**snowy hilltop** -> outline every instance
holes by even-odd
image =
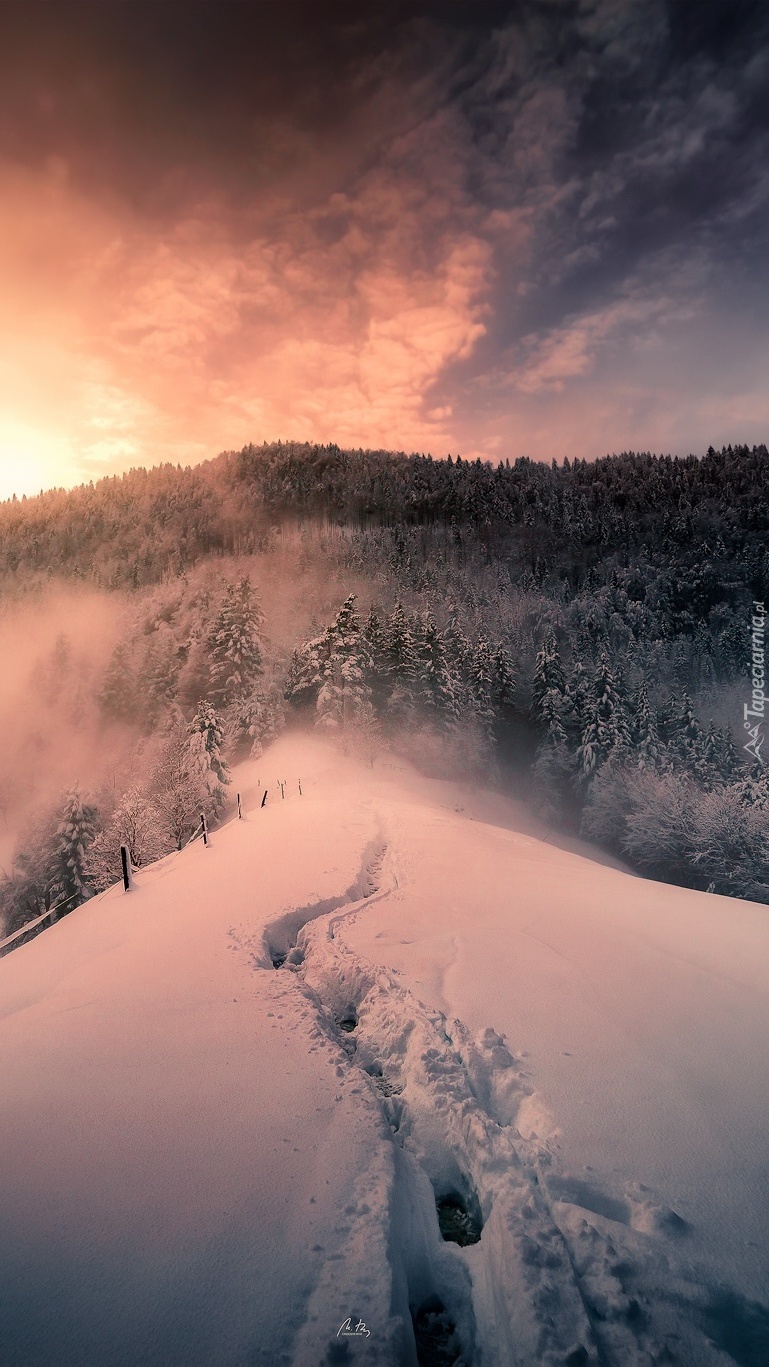
[[[139,871],[128,895],[115,885],[0,961],[0,1036],[5,1114],[0,1143],[0,1283],[3,1308],[1,1367],[308,1367],[357,1362],[386,1367],[653,1367],[756,1367],[769,1361],[766,1134],[769,937],[765,906],[643,880],[585,846],[554,839],[512,802],[489,791],[423,777],[385,752],[365,765],[318,739],[291,733],[233,771],[245,817]]]

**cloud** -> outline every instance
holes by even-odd
[[[599,362],[602,349],[623,345],[637,348],[648,347],[661,331],[691,318],[698,307],[691,291],[679,291],[678,298],[642,287],[637,282],[628,282],[624,294],[602,308],[573,318],[541,335],[530,335],[522,340],[524,359],[521,365],[510,370],[510,382],[522,392],[534,394],[550,391],[562,391],[569,381],[591,375]]]
[[[1,494],[162,460],[198,460],[228,446],[280,437],[442,451],[550,456],[580,443],[579,455],[592,455],[611,437],[694,445],[706,422],[724,431],[729,421],[758,432],[765,407],[752,359],[761,350],[754,311],[768,272],[764,258],[769,118],[765,97],[769,42],[759,19],[738,21],[719,0],[686,26],[676,5],[656,0],[559,0],[506,8],[489,0],[444,7],[413,1],[385,16],[348,4],[294,6],[259,22],[249,6],[137,6],[106,0],[80,6],[65,24],[59,7],[40,3],[36,28],[18,12],[0,59],[0,413]],[[703,352],[704,323],[730,338],[730,365],[754,377],[747,386]]]

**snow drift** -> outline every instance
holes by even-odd
[[[141,872],[130,895],[112,888],[0,962],[0,1042],[5,1116],[1,1142],[0,1282],[4,1307],[2,1367],[236,1367],[311,1367],[344,1362],[519,1367],[680,1363],[693,1367],[756,1366],[769,1360],[766,1146],[769,937],[766,908],[644,881],[578,848],[561,848],[502,797],[420,777],[388,756],[367,770],[316,740],[293,736],[236,772],[246,818]]]

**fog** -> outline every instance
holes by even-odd
[[[0,864],[7,866],[20,830],[37,811],[72,782],[88,788],[102,782],[112,755],[123,755],[126,744],[125,729],[105,726],[96,698],[100,678],[117,639],[125,604],[120,596],[56,586],[43,593],[6,605],[0,617],[0,725],[4,739],[0,752]]]
[[[349,591],[366,592],[357,576],[319,567],[315,555],[301,555],[299,532],[276,534],[271,549],[258,556],[208,561],[187,574],[137,593],[102,592],[60,581],[5,601],[0,609],[0,733],[0,870],[8,871],[26,827],[74,784],[91,800],[124,790],[145,777],[164,718],[162,706],[154,715],[139,695],[136,717],[115,719],[103,705],[103,690],[113,651],[122,641],[142,695],[142,674],[153,651],[183,652],[222,597],[223,583],[249,577],[265,615],[264,638],[266,674],[278,678],[296,644],[321,626]],[[199,696],[189,662],[179,673],[182,709],[189,715]]]

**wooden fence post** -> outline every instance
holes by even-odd
[[[265,789],[262,800],[260,805],[262,809],[266,803],[268,793],[268,789]]]
[[[281,791],[282,799],[285,799],[285,781],[279,781],[279,786],[281,787]]]
[[[204,845],[208,846],[208,831],[205,813],[201,812],[201,829]]]
[[[298,783],[298,787],[300,797],[302,794],[302,788],[301,781],[299,778]]]
[[[237,796],[237,807],[238,819],[242,819],[241,795],[238,791]]]
[[[130,858],[128,849],[126,845],[121,844],[120,849],[121,853],[122,875],[123,879],[124,891],[127,892],[131,889],[131,877]]]

